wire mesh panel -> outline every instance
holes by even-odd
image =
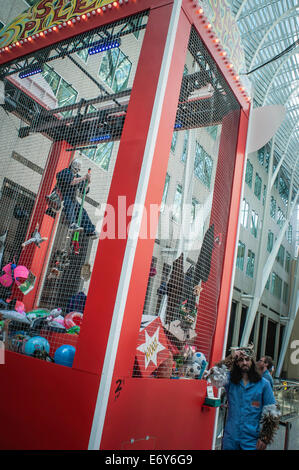
[[[1,257],[0,294],[1,334],[7,349],[68,366],[72,365],[78,337],[84,317],[84,309],[102,226],[107,199],[147,21],[147,13],[144,12],[74,37],[2,66],[0,72],[5,91],[0,111],[1,127],[1,189],[0,206],[2,216],[0,222]]]
[[[133,376],[153,378],[201,378],[209,361],[215,328],[224,254],[240,112],[239,105],[206,49],[196,31],[192,28],[186,57],[162,200],[147,289],[135,358]]]

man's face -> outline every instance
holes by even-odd
[[[73,161],[72,165],[71,166],[72,172],[75,174],[79,173],[81,169],[81,165],[80,162],[76,161]]]
[[[266,367],[265,359],[263,356],[257,363],[257,365],[260,370],[264,370]]]
[[[242,355],[241,354],[237,360],[237,363],[242,372],[247,373],[249,370],[252,364],[252,361],[248,356]]]

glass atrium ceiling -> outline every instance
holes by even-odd
[[[282,165],[289,177],[289,179],[294,171],[294,190],[298,192],[299,180],[299,95],[299,5],[297,0],[228,0],[238,25],[243,44],[246,63],[246,74],[253,85],[253,92],[254,106],[259,106],[275,104],[280,104],[286,106],[286,116],[275,137],[275,154],[284,159]]]

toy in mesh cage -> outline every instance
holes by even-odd
[[[31,238],[22,243],[22,247],[23,249],[27,246],[33,243],[39,248],[41,243],[48,240],[48,237],[42,237],[39,231],[39,224],[37,223],[34,231],[31,236]]]
[[[48,276],[48,279],[59,278],[60,276],[66,268],[70,266],[69,253],[66,249],[62,249],[64,250],[57,250],[54,254],[52,265],[50,272]]]
[[[204,354],[198,351],[196,351],[196,347],[193,345],[185,344],[181,352],[181,354],[175,357],[176,369],[174,375],[177,375],[181,377],[195,379],[201,379],[206,369],[208,364],[206,358]]]
[[[9,263],[2,268],[2,270],[4,273],[0,278],[0,282],[3,287],[8,288],[12,288],[15,284],[21,292],[25,295],[27,294],[34,288],[36,279],[35,275],[25,266],[21,265],[16,265],[14,260],[13,262]]]

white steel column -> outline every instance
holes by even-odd
[[[263,259],[263,255],[266,251],[266,246],[268,233],[266,229],[266,222],[269,215],[270,201],[272,185],[272,175],[274,146],[274,137],[272,143],[270,159],[269,163],[267,188],[265,202],[262,227],[261,232],[261,237],[259,247],[257,269],[255,279],[253,295],[252,299],[250,303],[248,312],[242,337],[241,344],[244,345],[248,343],[249,338],[257,310],[266,284],[276,258],[279,249],[284,237],[288,224],[298,200],[298,192],[292,204],[292,197],[294,178],[294,173],[293,171],[290,183],[288,206],[286,219],[275,242],[272,250],[267,259],[266,264]],[[298,157],[296,163],[298,162]]]
[[[290,311],[287,324],[285,327],[285,330],[282,342],[282,345],[276,370],[275,376],[279,377],[281,373],[290,338],[294,324],[299,308],[299,258],[297,253],[296,267],[295,269],[294,280],[290,303]]]

